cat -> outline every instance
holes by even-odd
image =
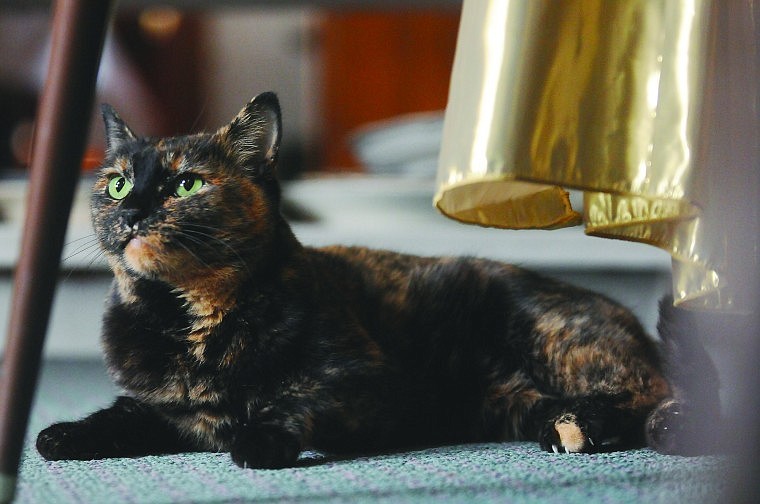
[[[280,213],[281,193],[275,170],[281,134],[281,108],[274,92],[257,95],[229,124],[213,133],[159,139],[138,137],[110,106],[102,106],[108,147],[92,191],[91,214],[95,231],[114,276],[103,321],[103,344],[108,370],[125,393],[109,407],[77,421],[54,424],[38,434],[37,449],[46,460],[128,457],[195,451],[228,451],[238,467],[280,468],[294,465],[303,449],[312,448],[331,453],[361,453],[440,444],[534,439],[548,452],[589,453],[646,446],[677,452],[674,423],[683,408],[663,370],[663,354],[630,311],[605,297],[508,264],[477,258],[421,257],[345,245],[315,248],[301,245]]]

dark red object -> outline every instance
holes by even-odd
[[[41,354],[56,282],[61,253],[74,192],[79,176],[91,111],[97,73],[111,5],[111,0],[58,0],[55,4],[50,61],[45,86],[38,109],[32,159],[26,216],[20,256],[16,271],[13,298],[0,386],[0,501],[11,500],[36,384]]]

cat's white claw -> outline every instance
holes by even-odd
[[[566,454],[570,454],[570,452],[568,448],[566,446],[564,449]]]
[[[552,448],[553,452],[556,454],[560,453],[559,452],[557,445],[554,445],[553,443]]]
[[[595,446],[595,444],[593,440],[594,439],[588,438],[587,438],[589,442],[592,446]]]

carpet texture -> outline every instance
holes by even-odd
[[[75,419],[111,402],[117,391],[109,382],[103,366],[96,362],[46,362],[43,369],[20,473],[16,503],[155,503],[316,502],[541,502],[582,503],[599,502],[694,503],[719,501],[729,463],[722,457],[686,458],[660,455],[650,450],[591,455],[561,455],[544,453],[533,443],[471,444],[349,458],[333,458],[310,452],[304,453],[298,467],[281,470],[245,470],[235,467],[227,454],[197,453],[168,456],[92,461],[45,462],[32,445],[38,431],[52,422]]]

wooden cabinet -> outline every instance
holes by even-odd
[[[397,11],[350,11],[346,13],[332,11],[325,14],[318,30],[322,74],[318,77],[322,86],[321,121],[319,146],[322,167],[329,169],[361,170],[349,148],[346,137],[357,127],[370,122],[412,112],[441,110],[445,107],[459,21],[459,8],[450,9]]]

